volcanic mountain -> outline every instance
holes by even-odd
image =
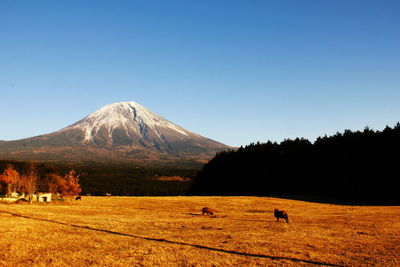
[[[138,162],[151,164],[161,162],[168,163],[182,161],[192,161],[203,162],[213,156],[217,152],[231,148],[230,147],[189,131],[169,121],[134,102],[121,102],[107,105],[79,121],[67,127],[53,133],[38,136],[14,141],[0,141],[0,159],[34,160],[47,161],[67,161],[71,162],[88,161],[110,161]]]

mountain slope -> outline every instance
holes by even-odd
[[[66,161],[94,160],[99,161],[132,161],[148,163],[160,162],[195,161],[203,162],[213,156],[216,152],[230,148],[230,147],[199,135],[191,132],[169,121],[134,102],[122,102],[107,105],[79,121],[54,133],[24,139],[13,141],[0,141],[0,159],[39,160]]]

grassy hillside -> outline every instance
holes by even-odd
[[[74,201],[58,203],[25,205],[13,204],[0,204],[0,266],[9,266],[33,265],[42,266],[86,266],[93,265],[116,266],[138,265],[151,266],[242,266],[257,265],[261,266],[282,265],[288,266],[333,265],[356,265],[399,266],[400,218],[399,207],[349,206],[323,204],[263,197],[83,197],[82,201]],[[290,223],[276,222],[272,212],[275,207],[288,211]],[[201,215],[201,208],[207,206],[216,209],[214,217]]]

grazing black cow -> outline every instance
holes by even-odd
[[[77,200],[81,200],[81,196],[78,196],[74,199]]]
[[[210,215],[214,215],[213,211],[214,213],[213,209],[206,207],[205,206],[202,210],[202,214],[205,215],[206,214]]]
[[[277,223],[278,222],[280,218],[285,219],[286,222],[289,223],[288,215],[286,211],[275,209],[274,211],[274,215],[277,219]]]

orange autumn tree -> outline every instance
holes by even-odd
[[[6,197],[10,197],[12,193],[16,190],[17,187],[20,182],[20,176],[19,174],[14,168],[11,164],[7,164],[6,168],[2,174],[0,174],[0,182],[6,184]]]
[[[81,191],[80,185],[79,182],[79,175],[76,175],[75,171],[72,168],[64,177],[65,184],[65,188],[62,194],[65,195],[70,196],[79,195]]]
[[[47,174],[46,174],[44,179],[43,182],[46,191],[55,195],[58,193],[60,194],[64,194],[62,193],[68,190],[67,189],[65,181],[61,176],[55,173],[49,173]]]

